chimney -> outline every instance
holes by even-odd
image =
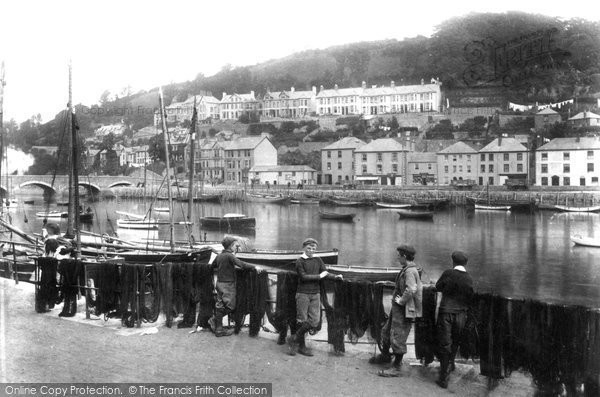
[[[336,90],[338,90],[338,86],[336,83],[334,86],[334,90],[338,91]]]
[[[316,86],[312,86],[312,91],[313,95],[316,95],[317,91]]]
[[[366,82],[364,81],[362,81],[362,89],[366,89]]]
[[[295,91],[295,89],[292,85],[291,90],[291,92],[294,93]]]
[[[255,94],[253,90],[252,90],[250,93],[251,96],[254,100]]]
[[[227,95],[226,92],[223,92],[222,94],[222,98],[223,100],[226,96]]]
[[[321,93],[324,89],[323,85],[320,85],[319,93],[320,91]]]
[[[424,85],[424,80],[422,77],[421,81],[421,85]]]
[[[391,84],[391,88],[395,88],[395,83],[392,79]]]

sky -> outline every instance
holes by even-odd
[[[167,1],[105,0],[99,2],[81,1],[4,1],[0,9],[0,58],[5,64],[4,121],[14,118],[19,123],[40,112],[45,123],[68,103],[68,63],[72,63],[73,103],[96,104],[105,89],[117,94],[129,86],[134,92],[172,83],[192,80],[200,73],[210,77],[225,65],[240,66],[252,65],[311,49],[320,49],[348,43],[431,35],[437,25],[449,18],[475,12],[503,12],[514,10],[568,18],[579,17],[600,22],[600,8],[595,1],[583,2],[506,0],[492,4],[480,1],[411,2],[396,0],[371,0],[367,2],[352,0],[304,0],[300,1],[264,0],[195,1],[171,0]]]

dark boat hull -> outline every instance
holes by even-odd
[[[321,219],[330,220],[345,221],[349,222],[353,221],[354,217],[357,215],[355,214],[342,214],[325,212],[319,211],[319,215]]]
[[[235,255],[240,259],[246,262],[267,266],[284,270],[295,270],[295,264],[297,259],[302,255],[303,251],[288,251],[266,250],[256,250],[249,252],[239,252]],[[314,255],[321,258],[326,265],[333,265],[338,263],[338,251],[336,249],[328,251],[317,251]]]
[[[421,211],[401,210],[397,210],[398,213],[400,218],[419,219],[428,220],[433,219],[433,211]]]
[[[201,227],[208,229],[254,229],[256,225],[256,219],[252,217],[240,218],[214,217],[204,217],[200,219],[200,223]]]

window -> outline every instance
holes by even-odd
[[[392,164],[392,171],[395,173],[399,172],[398,171],[398,165],[396,164]]]
[[[415,163],[415,167],[414,168],[415,170],[419,170],[419,164],[417,163]]]
[[[457,171],[457,167],[455,164],[453,167],[453,173],[456,173]]]
[[[456,162],[457,161],[457,157],[455,154],[453,157],[453,162]]]
[[[282,171],[278,172],[278,176],[282,177],[280,176],[282,176],[282,172],[280,172]]]
[[[509,161],[509,155],[508,153],[504,153],[503,156],[504,161]]]
[[[461,165],[459,165],[459,172],[462,173],[463,171],[463,166]]]
[[[488,184],[490,185],[494,185],[494,177],[488,177]]]
[[[398,153],[392,153],[392,161],[398,161]]]
[[[488,157],[489,161],[493,161],[494,157],[493,154],[490,153]]]
[[[444,172],[447,173],[449,172],[449,166],[445,165],[447,166],[444,166]]]
[[[471,173],[471,165],[467,165],[467,173]]]
[[[362,160],[363,162],[367,161],[367,154],[365,153],[363,154],[362,155]]]
[[[449,157],[446,153],[446,155],[444,155],[444,158],[447,162]]]
[[[523,172],[523,164],[517,164],[517,172]]]
[[[331,163],[329,162],[327,162],[327,170],[331,170]]]
[[[543,186],[547,186],[548,184],[548,177],[542,177],[541,180],[541,185]]]
[[[485,165],[483,164],[479,167],[481,167],[481,172],[484,173],[485,173]]]
[[[585,177],[580,177],[580,186],[584,186],[586,185],[585,181]]]
[[[594,163],[587,163],[587,171],[590,172],[594,172]]]
[[[594,152],[592,151],[587,151],[587,159],[593,159],[594,157]]]
[[[493,173],[494,171],[494,166],[493,164],[489,164],[489,173]]]
[[[598,179],[600,178],[596,177],[592,177],[592,184],[598,184]]]
[[[569,161],[570,159],[570,152],[563,152],[563,160],[565,161]]]
[[[517,153],[517,161],[522,161],[523,159],[523,153]]]
[[[341,158],[342,156],[342,151],[340,150],[338,150],[338,158]]]
[[[338,170],[341,170],[342,168],[342,162],[338,162]]]
[[[480,160],[483,161],[485,161],[485,154],[481,154],[480,156]]]
[[[382,164],[377,164],[377,173],[382,173]]]
[[[548,153],[541,153],[541,160],[543,161],[547,161],[548,159]]]
[[[366,165],[362,165],[362,173],[365,174],[367,173],[367,167]]]
[[[327,151],[327,158],[331,158],[331,151]]]
[[[504,164],[503,167],[503,169],[505,173],[508,172],[509,172],[509,164]]]
[[[563,185],[566,186],[570,186],[570,177],[564,177],[563,180]]]
[[[432,164],[430,163],[428,163],[428,170],[432,170]]]
[[[570,164],[563,164],[563,173],[570,173]]]
[[[377,161],[380,162],[382,161],[382,153],[377,153]]]
[[[548,173],[548,165],[546,164],[541,164],[541,173]]]
[[[470,162],[471,160],[471,155],[467,155],[467,161]]]

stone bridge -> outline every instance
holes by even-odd
[[[53,198],[57,193],[68,191],[68,176],[64,175],[10,175],[8,179],[9,190],[43,189],[44,198]],[[115,187],[132,186],[136,186],[143,182],[143,179],[138,178],[121,176],[117,177],[113,176],[85,176],[79,178],[79,184],[80,188],[84,188],[87,193],[92,196],[98,196],[107,193],[112,193],[111,189]],[[7,187],[3,184],[0,188],[0,196],[5,196],[7,192]]]

